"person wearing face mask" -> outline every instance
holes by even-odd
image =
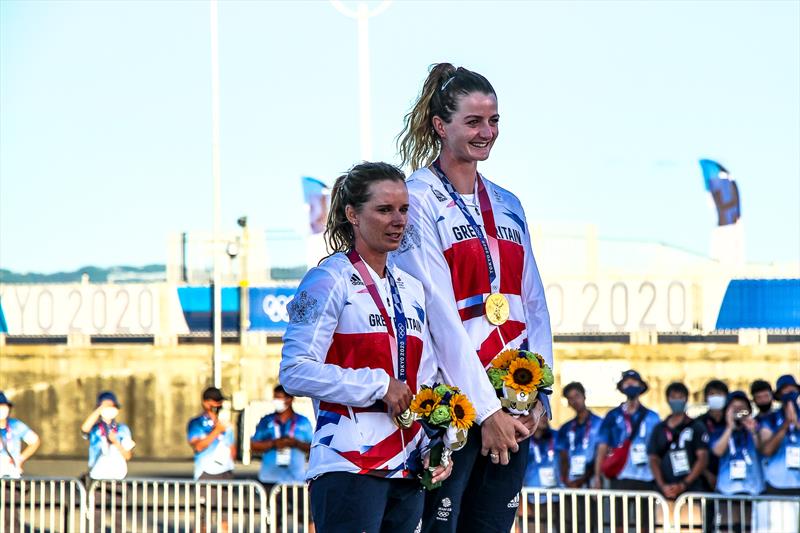
[[[287,393],[282,386],[278,384],[273,391],[274,412],[263,417],[258,424],[251,440],[251,450],[262,453],[262,463],[258,478],[269,490],[273,485],[281,483],[304,482],[306,473],[306,459],[313,436],[313,427],[308,419],[292,410],[293,397]]]
[[[761,444],[755,420],[752,418],[749,399],[743,391],[738,390],[730,393],[724,406],[725,428],[722,432],[711,436],[710,444],[711,452],[720,459],[716,488],[716,492],[726,495],[760,495],[764,488],[764,479],[762,465],[758,455],[758,450]],[[740,531],[751,531],[749,522],[753,505],[748,501],[734,501],[732,506],[724,505],[713,505],[717,514],[715,522],[720,523],[729,530]]]
[[[669,499],[675,499],[684,492],[696,492],[702,490],[702,474],[708,462],[708,437],[702,425],[688,416],[686,412],[689,391],[683,383],[676,382],[670,384],[665,391],[671,414],[655,427],[648,445],[648,452],[650,464],[658,489]]]
[[[764,457],[764,470],[767,494],[800,496],[800,426],[798,422],[798,412],[800,412],[800,402],[798,398],[800,386],[792,375],[783,375],[778,380],[776,386],[776,395],[783,407],[769,414],[763,421],[759,429],[759,435],[763,444],[760,451]]]
[[[187,439],[194,452],[194,479],[213,480],[226,480],[233,479],[234,463],[236,451],[234,443],[234,432],[229,421],[221,419],[220,414],[225,399],[219,388],[209,387],[202,393],[202,401],[203,413],[189,421],[187,428]]]
[[[704,386],[704,398],[707,404],[708,408],[707,412],[696,418],[704,427],[710,441],[715,439],[724,431],[725,427],[724,408],[729,390],[726,384],[719,380],[711,380]],[[714,492],[716,485],[719,466],[719,459],[715,454],[710,453],[707,467],[703,473],[703,492]]]
[[[772,388],[769,382],[759,379],[752,382],[750,389],[752,400],[758,410],[755,416],[756,422],[760,425],[769,416],[772,411],[773,401],[774,400]]]
[[[120,410],[120,404],[115,394],[110,391],[103,391],[97,396],[96,407],[87,417],[81,426],[82,437],[89,441],[89,478],[94,479],[117,480],[125,479],[128,470],[127,463],[132,457],[135,445],[130,428],[117,420]]]
[[[654,428],[660,421],[658,414],[641,404],[638,398],[648,390],[647,384],[636,370],[626,370],[617,385],[617,390],[626,396],[627,400],[619,406],[609,411],[603,420],[598,435],[597,458],[595,462],[595,473],[592,484],[592,488],[601,488],[601,477],[603,461],[610,451],[623,445],[626,440],[630,439],[630,445],[623,468],[616,477],[608,480],[611,490],[634,491],[647,491],[653,489],[653,476],[647,454],[647,444]],[[616,504],[617,525],[621,523],[623,501],[618,497]],[[640,513],[642,523],[647,523],[649,516],[647,505],[642,502]],[[631,510],[628,515],[630,522],[635,523],[636,513]]]
[[[23,471],[23,464],[36,452],[40,445],[40,440],[37,434],[19,419],[11,418],[10,414],[13,404],[6,396],[3,391],[0,391],[0,477],[19,479]],[[22,449],[23,442],[26,446]]]

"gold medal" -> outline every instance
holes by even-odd
[[[510,312],[508,301],[504,295],[500,293],[492,293],[487,297],[485,304],[485,311],[487,319],[491,324],[498,326],[503,324],[508,320]]]

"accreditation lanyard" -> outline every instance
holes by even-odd
[[[388,280],[394,308],[394,328],[372,277],[362,259],[354,249],[346,255],[360,275],[369,293],[377,307],[384,321],[390,339],[389,343],[393,360],[397,360],[397,379],[406,382],[406,320],[398,288],[388,268],[386,270],[386,276]]]
[[[477,223],[469,211],[461,196],[455,189],[441,168],[438,159],[431,164],[443,186],[474,231],[483,249],[488,270],[491,293],[500,293],[500,272],[499,267],[500,263],[497,233],[491,202],[486,188],[480,175],[476,173],[477,196],[480,206],[484,225],[485,233]]]
[[[110,439],[108,435],[110,431],[118,431],[118,424],[113,421],[109,424],[103,421],[98,424],[98,428],[101,435],[110,443]]]
[[[745,462],[749,465],[753,464],[749,454],[748,445],[749,436],[746,432],[740,442],[738,437],[742,434],[737,431],[732,434],[729,440],[729,449],[732,460],[733,459],[737,458],[737,445],[740,452],[741,450],[741,455]]]
[[[551,433],[547,446],[547,457],[549,462],[554,454],[554,442],[555,440]],[[541,453],[539,449],[539,443],[534,442],[533,451],[535,460],[537,464],[542,464],[542,457]]]
[[[15,467],[17,466],[16,461],[9,448],[12,439],[12,435],[9,426],[0,430],[0,451],[4,452],[9,458],[13,466]],[[5,442],[8,441],[8,444]]]
[[[277,416],[273,419],[273,423],[275,432],[275,438],[278,439],[282,437],[282,424]],[[296,427],[297,419],[293,415],[291,422],[289,430],[287,434],[289,438],[294,438]]]
[[[582,446],[583,450],[588,449],[590,437],[591,429],[591,415],[590,413],[584,426],[584,432],[582,436]],[[570,451],[574,451],[575,447],[574,444],[575,438],[577,434],[577,430],[578,426],[577,419],[574,419],[571,425],[572,437],[570,440]]]

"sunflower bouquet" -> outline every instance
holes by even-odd
[[[501,405],[512,414],[519,415],[527,415],[536,403],[538,391],[551,386],[554,382],[552,370],[545,362],[543,357],[536,353],[524,350],[509,349],[500,353],[491,362],[491,366],[487,371],[489,378],[501,401]]]
[[[428,445],[430,452],[428,468],[423,471],[421,482],[427,490],[438,488],[442,483],[432,483],[433,470],[440,465],[446,465],[452,452],[462,448],[466,443],[468,430],[474,422],[476,415],[475,409],[469,399],[458,388],[438,383],[431,386],[422,386],[417,394],[411,402],[410,409],[415,419],[419,421],[430,441]]]

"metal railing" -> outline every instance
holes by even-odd
[[[86,529],[85,515],[87,498],[85,488],[78,479],[60,479],[43,477],[18,479],[0,478],[0,532],[9,533],[39,531],[71,533],[75,532],[84,533]]]
[[[13,533],[32,531],[81,533],[90,532],[168,531],[177,533],[223,531],[257,533],[310,533],[314,531],[308,487],[304,482],[274,485],[269,492],[257,481],[196,481],[188,479],[163,479],[131,478],[119,481],[92,481],[86,490],[78,479],[24,478],[20,479],[0,479],[0,533]],[[610,490],[524,488],[520,495],[518,516],[512,531],[519,533],[564,533],[589,531],[645,533],[730,533],[744,531],[800,533],[800,498],[787,496],[730,496],[708,493],[688,493],[669,503],[659,493]]]
[[[313,530],[313,522],[311,514],[308,485],[304,483],[289,483],[275,485],[271,490],[269,495],[270,533],[307,533]]]
[[[254,480],[218,481],[171,479],[128,478],[120,481],[93,481],[88,488],[88,515],[89,531],[133,532],[140,531],[165,531],[187,533],[191,531],[233,531],[253,533],[265,533],[267,529],[267,506],[268,496],[262,485]]]
[[[520,505],[515,530],[522,533],[571,533],[582,533],[586,531],[619,531],[640,533],[671,532],[669,508],[665,499],[658,492],[646,491],[629,492],[617,490],[571,489],[544,489],[524,487],[520,495]]]
[[[731,533],[743,531],[786,533],[797,533],[800,529],[800,497],[766,495],[752,496],[730,496],[707,493],[687,493],[682,495],[675,501],[673,517],[676,532],[688,532]]]

